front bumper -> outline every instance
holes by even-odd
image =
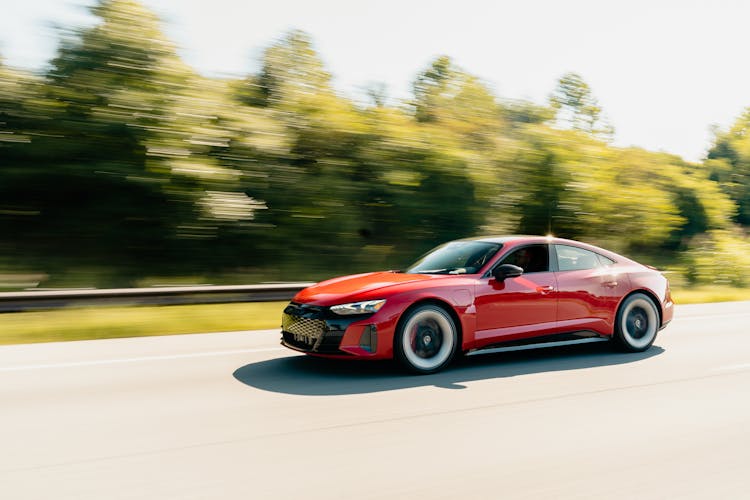
[[[285,309],[282,315],[282,333],[281,344],[287,347],[297,351],[315,355],[338,356],[375,356],[377,349],[377,329],[375,325],[368,321],[374,314],[346,316],[335,315],[326,307],[315,306],[291,302]]]

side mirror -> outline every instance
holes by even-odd
[[[499,282],[503,281],[507,278],[511,278],[520,276],[523,272],[523,268],[510,264],[502,264],[502,265],[495,267],[492,272],[493,277]]]

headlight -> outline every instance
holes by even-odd
[[[339,315],[346,315],[367,314],[374,313],[381,309],[386,302],[385,298],[380,300],[374,300],[337,305],[329,307],[331,311]]]

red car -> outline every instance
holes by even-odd
[[[549,237],[509,236],[465,239],[443,244],[423,256],[407,270],[368,273],[327,280],[302,290],[284,310],[282,318],[282,345],[311,355],[335,358],[396,359],[412,372],[433,373],[447,366],[458,353],[472,353],[612,340],[622,350],[634,352],[644,351],[652,345],[658,331],[666,326],[673,317],[673,307],[668,280],[657,270],[601,248],[575,241]]]

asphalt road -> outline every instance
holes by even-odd
[[[279,347],[277,331],[245,332],[58,343],[0,347],[0,499],[83,499],[450,498],[749,498],[750,482],[750,302],[677,307],[676,318],[647,353],[630,355],[611,352],[607,343],[471,357],[439,375],[405,376],[391,363],[334,363],[308,358]]]

